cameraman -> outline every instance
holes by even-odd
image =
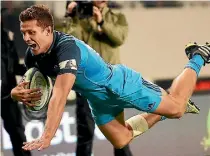
[[[119,48],[124,42],[127,35],[128,29],[128,25],[125,16],[121,13],[116,13],[109,9],[107,5],[107,1],[89,1],[71,2],[67,1],[67,5],[66,7],[67,13],[66,15],[70,16],[70,25],[66,24],[65,32],[70,34],[82,40],[89,45],[99,53],[105,61],[111,64],[120,64],[120,59]],[[95,124],[91,115],[91,112],[86,99],[77,94],[77,106],[76,110],[77,120],[77,134],[78,138],[76,152],[76,156],[90,156],[92,152],[92,147],[95,125]],[[128,146],[127,146],[122,149],[115,149],[114,152],[115,156],[131,156],[132,154]]]

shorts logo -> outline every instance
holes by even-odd
[[[76,61],[75,59],[70,59],[72,60],[66,60],[59,63],[59,68],[62,69],[68,69],[77,70],[77,66]]]
[[[152,110],[155,105],[155,102],[153,103],[148,104],[148,110]]]

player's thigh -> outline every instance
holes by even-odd
[[[132,132],[128,130],[128,129],[125,124],[124,115],[124,111],[115,117],[115,119],[103,125],[100,125],[98,126],[101,131],[105,136],[113,145],[116,148],[121,148],[128,144],[131,141],[132,137]]]
[[[167,94],[164,90],[160,90],[164,93],[163,94],[161,97],[161,100],[158,106],[154,112],[152,113],[159,114],[165,116],[169,118],[180,118],[183,114],[184,113],[181,108],[181,103],[185,103],[184,99],[179,98],[181,97],[176,97],[170,94]]]
[[[169,118],[178,118],[182,116],[183,114],[183,112],[181,110],[181,103],[182,103],[185,101],[179,97],[176,97],[171,94],[169,94],[169,92],[154,84],[145,80],[144,84],[143,82],[143,87],[144,93],[148,96],[147,98],[149,102],[146,103],[150,104],[145,107],[150,110],[148,112],[157,114],[168,117]]]
[[[132,95],[131,98],[132,101],[130,101],[131,105],[135,108],[146,112],[153,113],[165,116],[167,116],[167,117],[177,113],[177,107],[179,102],[178,102],[177,98],[173,97],[169,94],[163,89],[157,85],[150,82],[142,78],[142,84],[141,89],[139,92],[135,92],[136,95]]]

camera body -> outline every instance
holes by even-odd
[[[81,19],[88,18],[93,16],[93,1],[76,1],[77,3],[77,7],[75,7],[72,11],[72,13],[68,14],[70,13],[66,13],[65,17],[69,17],[68,16],[72,17],[77,16]]]

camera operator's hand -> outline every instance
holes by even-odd
[[[102,13],[101,12],[97,7],[93,6],[93,15],[97,23],[99,23],[103,20],[102,17]]]
[[[77,3],[76,2],[72,2],[68,4],[67,11],[70,15],[71,14],[73,10],[77,5]]]

